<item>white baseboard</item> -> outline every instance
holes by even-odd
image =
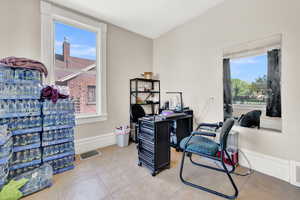
[[[300,187],[300,162],[292,161],[290,163],[290,180],[291,184],[295,185],[296,186]]]
[[[111,145],[116,144],[116,137],[114,133],[106,133],[108,134],[104,134],[97,136],[85,138],[83,139],[75,140],[75,152],[76,154],[80,154],[86,152]]]
[[[257,171],[277,178],[291,183],[290,180],[290,161],[266,155],[252,151],[245,149],[241,149],[241,151],[245,154],[251,165],[252,169],[256,170]],[[239,163],[241,166],[248,167],[248,163],[241,153],[239,155]]]

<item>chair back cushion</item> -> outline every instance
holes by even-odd
[[[137,123],[139,118],[145,117],[145,115],[146,115],[144,110],[142,106],[138,104],[133,104],[131,107],[130,113],[131,117],[131,120],[136,123]]]
[[[230,118],[226,120],[223,125],[221,130],[220,139],[220,143],[222,150],[225,150],[227,146],[227,141],[228,135],[230,131],[234,124],[234,120],[231,118]]]

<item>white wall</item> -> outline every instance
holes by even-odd
[[[143,72],[152,70],[152,53],[153,51],[152,40],[109,24],[108,23],[107,42],[107,98],[108,120],[102,122],[89,124],[81,125],[76,128],[76,139],[80,139],[99,135],[107,133],[112,133],[115,126],[129,123],[129,79],[134,78]],[[0,21],[1,26],[0,37],[0,58],[8,56],[18,56],[36,59],[40,59],[41,34],[40,19],[40,0],[0,0],[0,10],[1,14]]]
[[[15,56],[17,57],[22,56],[31,58],[36,59],[40,58],[40,40],[41,35],[40,26],[40,18],[39,7],[40,5],[38,0],[19,1],[17,0],[1,0],[0,3],[0,43],[0,58],[8,56]]]
[[[282,93],[283,129],[282,133],[263,131],[259,131],[251,129],[243,129],[240,138],[240,146],[245,149],[289,160],[300,160],[299,148],[300,140],[299,122],[300,106],[299,100],[300,96],[300,91],[299,87],[300,81],[299,77],[300,71],[299,63],[300,43],[300,31],[299,20],[300,0],[226,0],[225,2],[216,7],[209,9],[206,13],[158,38],[154,40],[154,51],[153,55],[154,71],[160,75],[162,90],[162,94],[168,90],[180,90],[184,92],[184,101],[196,111],[196,116],[199,121],[215,121],[222,120],[223,112],[222,59],[223,49],[243,43],[280,33],[283,35],[282,48]]]

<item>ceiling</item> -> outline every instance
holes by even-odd
[[[225,0],[48,0],[64,6],[71,8],[87,14],[93,16],[110,23],[150,38],[156,38],[165,33],[199,15],[214,6]]]

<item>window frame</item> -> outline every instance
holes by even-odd
[[[54,47],[55,39],[55,26],[54,22],[57,21],[64,24],[91,31],[97,33],[96,62],[96,114],[76,114],[76,124],[81,124],[90,123],[107,120],[106,92],[106,43],[107,25],[103,23],[91,18],[81,14],[45,1],[41,1],[41,46],[42,56],[41,54],[42,62],[45,63],[48,68],[49,76],[44,80],[48,84],[55,84],[55,45]]]

